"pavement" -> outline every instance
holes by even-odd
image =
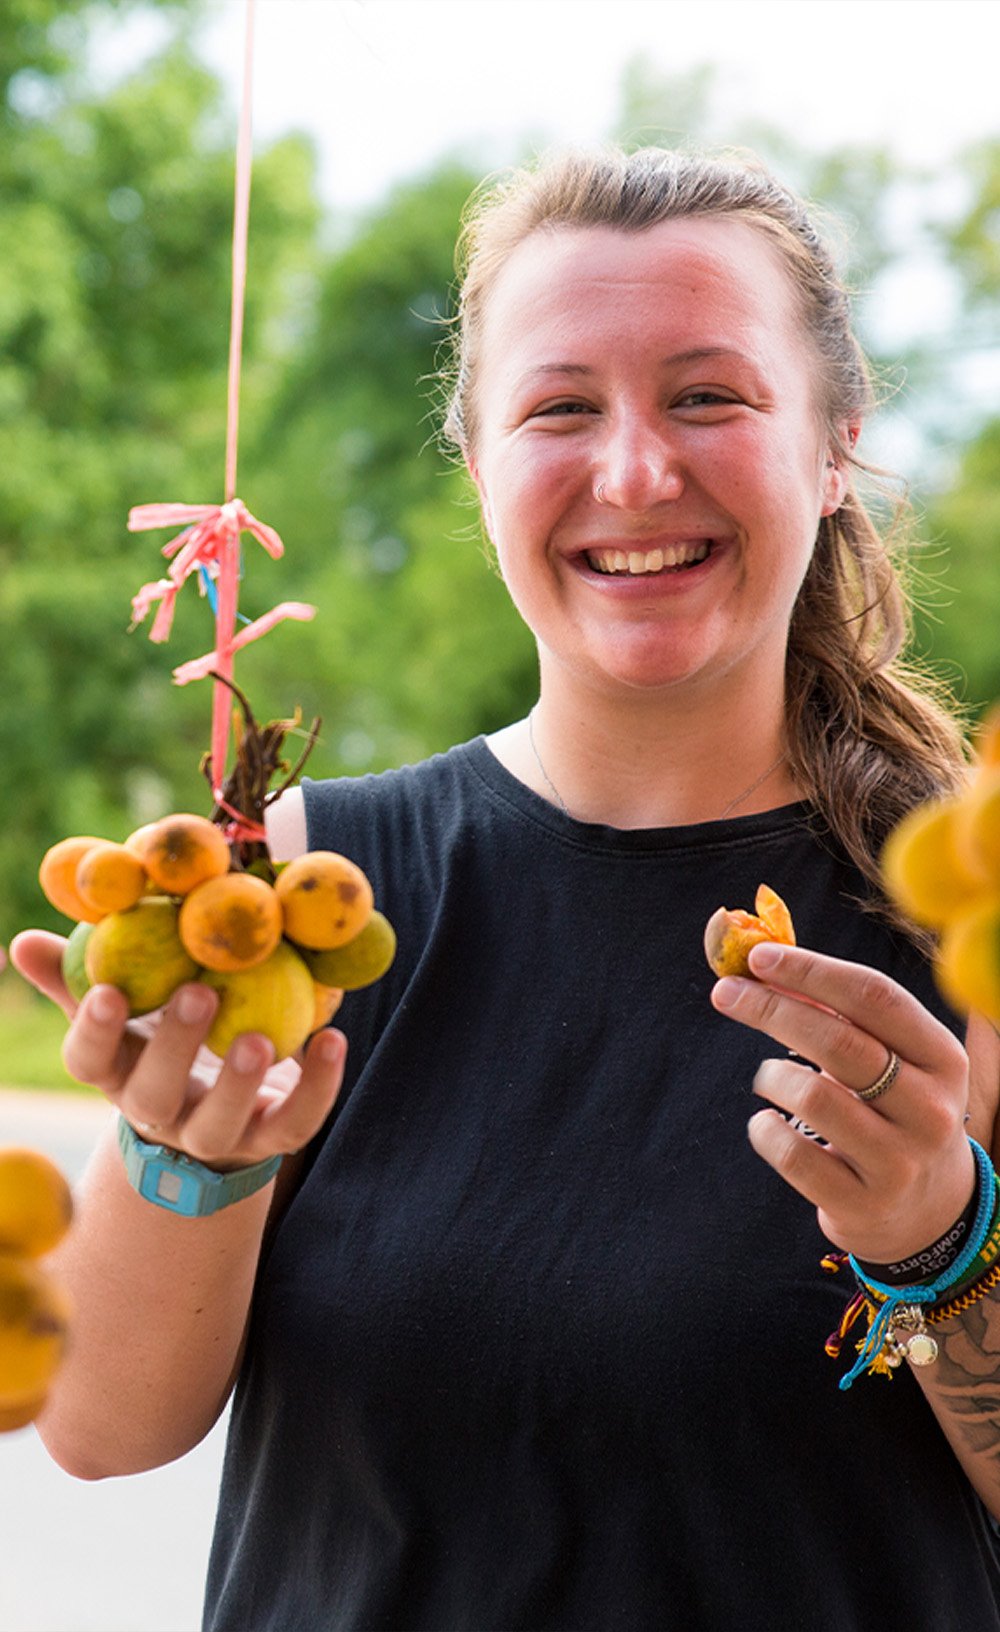
[[[160,1470],[127,1478],[85,1484],[68,1476],[51,1461],[32,1427],[0,1436],[0,1632],[197,1632],[225,1437],[224,1420],[193,1453]],[[36,1092],[0,1088],[0,1147],[23,1144],[47,1153],[74,1182],[111,1113],[100,1095]]]

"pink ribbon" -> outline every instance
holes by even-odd
[[[284,602],[236,633],[240,532],[249,531],[274,559],[282,555],[285,547],[276,531],[252,516],[240,500],[235,498],[220,506],[161,503],[134,507],[129,513],[128,530],[136,531],[182,523],[188,524],[163,548],[164,557],[173,558],[166,576],[142,586],[132,601],[133,627],[144,620],[154,603],[160,602],[149,636],[160,643],[169,638],[177,593],[190,574],[204,568],[215,581],[217,593],[215,648],[204,657],[184,663],[174,670],[174,681],[180,685],[214,672],[231,679],[234,653],[288,618],[307,621],[316,615],[314,606],[299,602]],[[218,800],[222,795],[232,696],[224,684],[214,687],[211,752],[213,792]]]

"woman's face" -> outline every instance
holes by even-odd
[[[831,458],[816,403],[813,353],[799,320],[788,275],[766,236],[747,223],[722,218],[673,220],[633,234],[603,227],[539,230],[519,245],[505,265],[488,301],[475,390],[477,440],[469,461],[504,577],[514,601],[539,643],[543,676],[556,664],[565,674],[616,688],[697,687],[722,681],[782,688],[788,624],[822,516],[836,509],[844,493],[843,475]]]

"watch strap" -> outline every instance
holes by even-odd
[[[118,1117],[118,1140],[127,1176],[134,1189],[148,1201],[180,1216],[193,1217],[207,1216],[255,1193],[274,1178],[283,1158],[277,1155],[248,1167],[226,1172],[217,1172],[184,1153],[165,1146],[144,1141],[122,1115]]]

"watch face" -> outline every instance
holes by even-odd
[[[171,1205],[176,1204],[180,1198],[183,1186],[181,1177],[175,1170],[161,1169],[157,1174],[155,1189],[157,1198]]]

